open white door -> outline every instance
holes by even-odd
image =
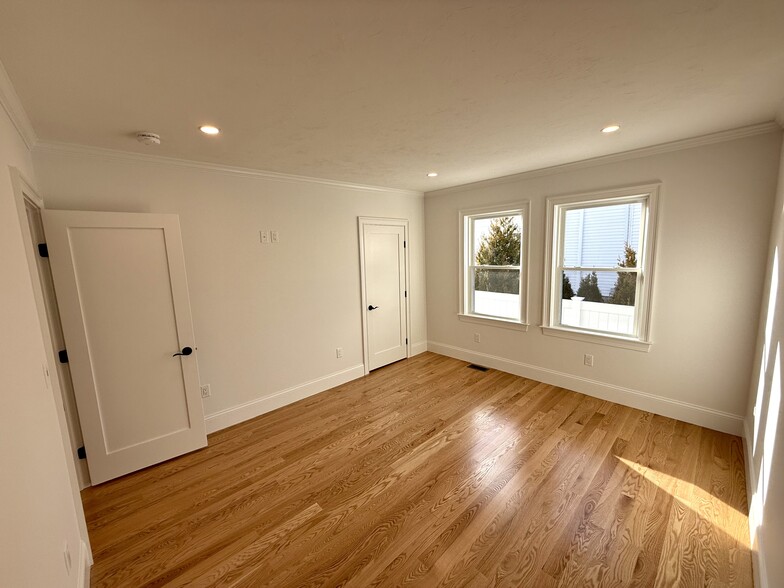
[[[96,484],[206,446],[206,436],[195,356],[191,355],[194,339],[178,216],[174,215],[43,210],[43,219],[48,249],[92,483]]]
[[[406,252],[406,238],[407,221],[394,219],[374,219],[360,218],[361,259],[363,295],[363,311],[365,330],[365,346],[366,370],[372,370],[407,357],[408,351],[407,267]]]

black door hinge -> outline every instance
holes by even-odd
[[[405,248],[407,247],[407,243],[404,239],[404,248]]]
[[[79,459],[86,459],[87,457],[86,451],[84,446],[80,447],[79,447],[77,451],[77,455]]]
[[[408,343],[408,338],[406,338],[405,340],[406,346]]]
[[[404,293],[404,297],[408,298],[407,297],[407,290],[405,290]]]
[[[67,350],[62,350],[58,352],[58,354],[59,362],[64,364],[69,362],[68,353],[67,355]]]
[[[41,243],[39,244],[38,245],[38,252],[40,257],[44,258],[48,258],[49,256],[48,247],[46,243]]]

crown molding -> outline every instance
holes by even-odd
[[[1,61],[0,63],[0,104],[6,112],[26,145],[28,149],[32,150],[38,142],[38,138],[27,114]]]
[[[450,194],[480,188],[504,184],[586,168],[654,155],[664,153],[676,151],[768,133],[781,131],[784,126],[784,105],[775,121],[771,121],[680,140],[587,159],[518,173],[426,192],[426,198]]]
[[[143,154],[75,144],[49,141],[38,141],[35,146],[34,153],[53,153],[73,156],[97,158],[109,161],[129,163],[142,163],[154,165],[181,167],[229,175],[251,177],[276,181],[295,183],[310,183],[360,191],[367,191],[417,197],[422,198],[425,193],[418,191],[359,184],[355,183],[304,176],[205,162],[155,155]]]

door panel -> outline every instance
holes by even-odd
[[[365,224],[363,228],[364,250],[364,270],[365,288],[367,304],[365,308],[368,342],[368,369],[371,370],[405,358],[407,354],[407,327],[405,252],[404,246],[405,230],[403,225]]]
[[[195,356],[172,356],[183,347],[194,345],[178,218],[174,215],[61,211],[43,211],[44,224],[90,471],[92,483],[99,483],[207,445],[196,362]]]

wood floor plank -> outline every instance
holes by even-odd
[[[207,448],[82,492],[95,561],[90,584],[103,587],[182,586],[288,587],[501,586],[552,588],[559,586],[751,586],[744,457],[740,439],[496,370],[468,370],[467,363],[428,352],[386,367],[344,385],[211,435]]]

